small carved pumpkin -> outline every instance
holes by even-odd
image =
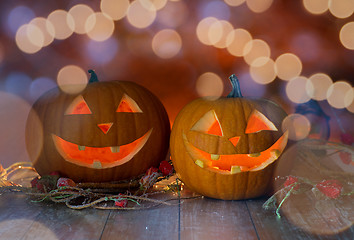
[[[286,115],[283,109],[274,103],[264,99],[251,99],[242,97],[237,78],[233,74],[230,78],[234,89],[227,98],[220,98],[216,100],[211,100],[207,98],[202,98],[195,100],[184,107],[175,119],[170,138],[170,149],[173,163],[178,175],[189,188],[199,193],[209,197],[223,199],[244,199],[257,197],[266,193],[272,179],[274,164],[287,145],[287,132],[283,133],[281,129],[281,124]]]
[[[170,123],[166,112],[161,102],[149,91],[136,83],[120,81],[103,82],[93,81],[96,75],[92,72],[90,82],[83,91],[78,94],[68,94],[57,88],[53,89],[45,94],[36,101],[28,118],[26,129],[26,138],[27,150],[35,168],[40,175],[46,175],[53,171],[58,171],[77,182],[102,182],[126,179],[137,176],[153,166],[157,167],[167,154],[170,129]],[[43,141],[39,141],[42,137]]]

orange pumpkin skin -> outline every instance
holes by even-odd
[[[250,161],[247,154],[257,155],[261,152],[269,152],[277,153],[277,158],[285,148],[287,141],[287,133],[282,133],[281,128],[282,121],[286,116],[284,110],[274,103],[264,99],[249,99],[240,97],[230,98],[220,98],[216,100],[210,100],[203,98],[195,100],[185,106],[175,119],[172,129],[170,141],[170,150],[173,164],[178,175],[188,188],[198,193],[208,197],[227,200],[247,199],[262,196],[268,191],[272,181],[274,169],[277,161],[274,157],[272,162],[261,167],[248,168],[244,166],[242,171],[231,173],[231,167],[224,165],[225,171],[211,166],[224,158],[232,158],[231,162]],[[263,131],[252,133],[245,133],[250,116],[255,111],[260,112],[270,120],[278,131]],[[212,134],[199,131],[201,126],[195,127],[199,122],[205,122],[205,119],[201,121],[209,112],[213,112],[217,117],[220,127],[219,133],[211,128]],[[212,159],[200,161],[197,157],[203,158],[203,154],[210,155]],[[233,141],[237,135],[237,144]],[[279,149],[273,149],[276,144]],[[241,160],[236,159],[241,156]]]
[[[40,175],[46,175],[53,171],[57,171],[77,182],[105,182],[133,178],[143,173],[151,166],[157,167],[167,154],[170,132],[170,125],[167,113],[158,98],[145,88],[132,82],[116,81],[100,82],[89,83],[83,91],[77,94],[68,94],[63,92],[58,88],[53,89],[45,94],[36,101],[28,117],[26,129],[26,142],[28,154],[35,168]],[[124,96],[132,99],[138,107],[121,106]],[[70,110],[76,99],[81,99],[81,103],[74,105],[74,110]],[[134,110],[133,112],[125,112],[127,108]],[[133,142],[133,146],[124,148],[123,146],[128,146]]]

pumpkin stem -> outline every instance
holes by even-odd
[[[92,69],[88,70],[88,73],[92,74],[91,75],[89,81],[89,83],[98,82],[99,82],[98,78],[95,72],[93,71],[95,70],[90,70]]]
[[[231,98],[236,98],[240,97],[241,98],[243,97],[241,93],[240,84],[239,86],[239,81],[235,74],[232,74],[229,78],[231,82],[232,86],[232,90],[228,96],[226,97]]]

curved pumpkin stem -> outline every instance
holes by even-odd
[[[88,73],[92,74],[91,75],[89,81],[89,83],[98,82],[99,82],[98,78],[95,72],[93,72],[95,71],[91,69],[87,71],[89,72]]]
[[[241,98],[243,97],[241,93],[240,84],[239,86],[239,81],[235,74],[232,74],[229,78],[231,82],[232,86],[232,90],[228,96],[226,97],[231,98],[235,98],[239,97]]]

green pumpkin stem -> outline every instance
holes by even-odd
[[[92,69],[88,70],[88,73],[92,74],[91,75],[89,81],[89,83],[98,82],[99,82],[98,78],[95,72],[93,71],[95,70],[90,70]]]
[[[243,96],[242,97],[239,81],[235,74],[232,74],[229,78],[231,82],[232,86],[232,90],[227,97],[228,98],[242,98]]]

